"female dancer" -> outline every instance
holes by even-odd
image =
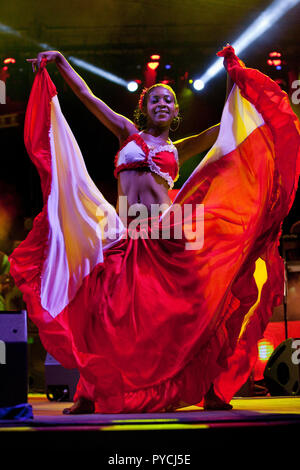
[[[130,136],[137,134],[137,127],[131,120],[115,112],[93,94],[82,78],[76,73],[62,54],[55,50],[38,54],[37,59],[27,59],[39,70],[42,60],[55,63],[59,71],[76,95],[83,103],[118,139],[121,148]],[[171,125],[178,122],[179,107],[176,96],[171,87],[163,84],[156,84],[141,95],[138,109],[136,113],[140,126],[144,128],[142,135],[143,140],[150,147],[171,144],[169,134]],[[153,204],[171,203],[168,193],[169,187],[165,179],[153,172],[149,172],[145,166],[143,171],[133,169],[130,171],[124,170],[119,174],[118,183],[119,196],[126,195],[130,205],[139,202],[149,207]],[[189,158],[210,148],[216,140],[220,125],[216,125],[198,135],[187,138],[174,143],[178,153],[179,166]],[[229,78],[227,95],[232,85]]]
[[[257,71],[245,68],[229,45],[219,54],[226,57],[229,74],[237,84],[231,92],[225,106],[220,126],[215,126],[200,134],[172,143],[169,138],[170,125],[177,119],[179,110],[175,94],[169,87],[158,84],[142,94],[139,105],[140,132],[130,120],[114,112],[93,94],[59,52],[45,52],[30,61],[39,68],[28,105],[25,127],[25,142],[29,154],[39,169],[45,204],[29,236],[11,256],[12,274],[23,291],[29,314],[38,326],[45,348],[66,367],[76,367],[81,371],[74,404],[67,413],[155,411],[176,408],[184,403],[197,404],[204,398],[204,409],[230,409],[229,400],[247,378],[255,361],[257,341],[262,335],[274,305],[280,303],[282,296],[283,265],[277,249],[280,226],[291,205],[296,188],[299,145],[299,125],[283,93],[275,83]],[[128,213],[136,202],[148,208],[161,204],[168,208],[159,219],[159,231],[166,219],[174,230],[180,222],[170,217],[172,205],[167,192],[177,177],[179,165],[193,155],[214,146],[182,187],[174,202],[181,207],[193,206],[189,223],[197,228],[198,214],[194,206],[204,204],[204,243],[187,250],[186,239],[151,237],[153,227],[140,230],[145,236],[131,236],[116,212],[93,185],[86,171],[78,146],[60,111],[54,86],[45,69],[45,63],[55,61],[63,77],[83,103],[119,138],[120,148],[115,161],[120,196],[126,196]],[[105,236],[107,226],[114,226],[115,239]]]

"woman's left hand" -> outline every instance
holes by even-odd
[[[228,73],[228,61],[226,57],[224,57],[223,63],[224,67]],[[225,47],[224,45],[224,48],[230,46],[230,45],[228,42]]]

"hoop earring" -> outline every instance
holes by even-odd
[[[170,129],[173,133],[174,132],[178,129],[180,125],[181,119],[179,116],[177,116],[173,118],[172,123],[173,124],[174,122],[176,127],[174,128],[173,129],[170,125]]]

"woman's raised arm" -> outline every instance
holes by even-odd
[[[219,133],[220,123],[204,131],[199,134],[189,137],[180,140],[174,143],[177,149],[179,157],[179,163],[181,164],[193,156],[204,151],[209,149],[216,141]],[[234,84],[233,80],[231,78],[227,72],[226,92],[225,104]],[[225,57],[223,63],[226,70],[227,71],[227,60]],[[228,42],[226,46],[229,46]]]
[[[58,51],[48,51],[39,53],[35,59],[27,59],[27,61],[32,63],[33,69],[35,65],[39,69],[43,59],[45,59],[49,62],[55,62],[59,71],[66,82],[76,95],[91,112],[114,134],[118,137],[121,142],[123,140],[136,131],[135,125],[126,117],[115,112],[101,100],[94,95],[86,83],[72,67],[63,55]]]
[[[178,152],[179,162],[180,165],[190,158],[196,155],[209,149],[215,142],[218,136],[220,123],[204,131],[199,134],[188,137],[174,142]]]

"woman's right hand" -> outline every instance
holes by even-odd
[[[46,52],[42,52],[38,53],[37,58],[30,59],[26,59],[26,61],[31,63],[32,64],[33,72],[37,71],[40,69],[41,63],[43,59],[46,59],[47,63],[52,62],[56,62],[60,56],[62,54],[58,51],[44,51]]]

